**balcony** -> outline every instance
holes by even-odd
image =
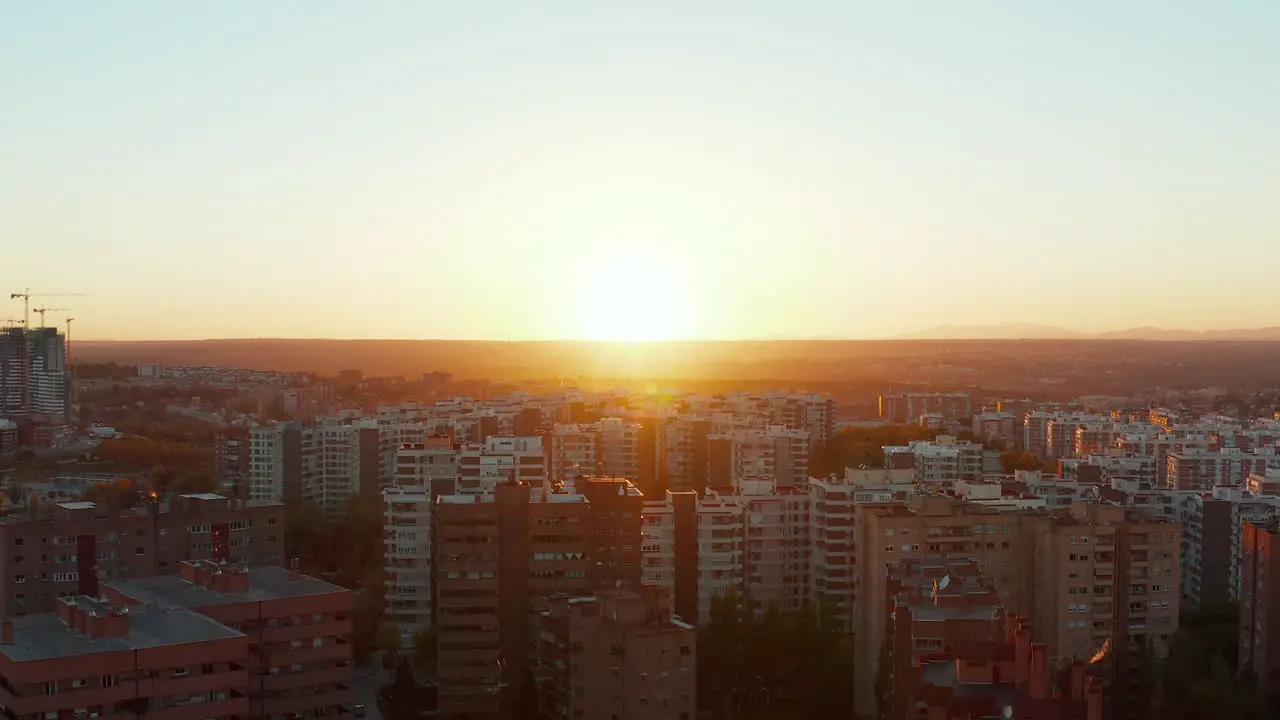
[[[310,710],[328,707],[348,705],[353,701],[354,693],[349,689],[332,690],[316,694],[305,694],[289,697],[265,699],[261,702],[263,716],[268,716],[281,714],[302,713]]]
[[[318,670],[277,674],[261,675],[261,690],[269,692],[281,691],[303,687],[336,684],[347,686],[351,683],[354,677],[354,668],[348,665]]]
[[[199,703],[154,709],[145,714],[148,720],[203,720],[207,718],[238,716],[248,717],[250,713],[250,703],[248,697],[239,697],[225,700],[207,703]]]

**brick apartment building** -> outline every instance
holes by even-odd
[[[355,596],[350,590],[279,567],[245,567],[201,561],[183,563],[180,574],[107,584],[104,597],[131,612],[137,608],[199,614],[243,634],[246,644],[240,665],[248,671],[247,693],[250,718],[322,717],[346,714],[351,709],[354,666],[348,636],[351,631]],[[187,654],[192,665],[202,660],[200,652]]]
[[[1034,619],[1034,639],[1045,644],[1051,658],[1090,658],[1108,638],[1113,648],[1105,670],[1118,679],[1138,645],[1148,642],[1155,656],[1163,656],[1177,627],[1177,608],[1180,591],[1181,524],[1155,520],[1123,506],[1075,501],[1069,509],[1050,513],[1002,512],[941,496],[916,496],[905,506],[861,506],[857,513],[860,561],[856,632],[864,639],[856,675],[860,715],[870,713],[874,670],[890,609],[884,600],[889,576],[887,570],[906,561],[954,558],[974,558],[999,592],[1003,604],[1011,613]]]
[[[102,595],[57,598],[54,612],[21,616],[0,622],[0,703],[13,719],[149,717],[167,720],[194,720],[246,718],[311,718],[348,715],[351,709],[350,685],[353,671],[350,646],[342,637],[350,631],[352,602],[350,591],[276,567],[246,568],[204,561],[182,564],[182,574],[127,581],[104,586]]]
[[[164,502],[148,501],[139,507],[122,510],[90,502],[68,502],[45,505],[0,516],[0,617],[53,612],[56,599],[81,595],[98,597],[99,583],[177,573],[183,560],[214,560],[253,565],[271,565],[285,561],[284,506],[269,502],[244,502],[213,494],[188,494]]]
[[[539,716],[548,720],[575,720],[589,718],[615,718],[619,720],[690,720],[696,716],[696,629],[672,617],[668,593],[656,588],[646,588],[642,594],[629,591],[604,591],[588,597],[561,596],[547,599],[536,620],[538,708]]]
[[[628,479],[616,477],[585,478],[576,483],[576,489],[587,499],[592,517],[593,535],[591,552],[593,562],[591,576],[592,586],[596,588],[640,588],[642,571],[642,516],[645,498]]]
[[[1258,680],[1260,693],[1265,696],[1275,691],[1280,673],[1280,521],[1273,520],[1265,523],[1247,522],[1243,524],[1241,585],[1240,598],[1239,667],[1242,672],[1251,672]]]
[[[970,560],[907,561],[888,571],[886,604],[892,609],[888,616],[881,668],[885,668],[883,715],[890,720],[914,720],[918,718],[1011,717],[1032,720],[1103,720],[1103,681],[1093,676],[1085,662],[1077,660],[1065,665],[1070,670],[1060,675],[1050,664],[1046,644],[1032,642],[1030,624],[1005,610],[992,584],[983,576],[977,563]]]
[[[248,638],[242,633],[195,612],[154,607],[131,608],[129,612],[83,595],[55,600],[57,611],[4,620],[0,626],[0,702],[9,717],[18,720],[43,720],[47,718],[103,718],[152,716],[181,720],[226,719],[250,717],[248,653]]]
[[[581,596],[590,594],[594,538],[591,509],[584,495],[566,492],[554,493],[515,481],[497,485],[492,494],[460,494],[439,496],[434,510],[435,602],[439,673],[439,713],[446,718],[491,718],[512,713],[512,705],[530,679],[521,673],[528,665],[531,622],[539,598],[561,594]]]

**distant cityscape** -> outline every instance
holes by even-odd
[[[403,681],[424,692],[415,701],[439,717],[740,717],[709,709],[722,703],[788,707],[798,701],[710,682],[709,648],[729,601],[760,622],[820,610],[822,632],[847,639],[848,674],[832,693],[851,716],[914,717],[914,711],[1041,718],[1141,717],[1154,690],[1138,681],[1145,668],[1169,662],[1187,614],[1237,606],[1238,663],[1260,680],[1248,691],[1269,698],[1268,678],[1280,668],[1280,640],[1266,620],[1280,605],[1272,542],[1280,542],[1280,417],[1224,413],[1221,390],[1179,391],[1172,407],[1128,397],[1094,395],[1066,403],[955,392],[885,391],[875,396],[870,415],[825,393],[554,389],[481,397],[456,393],[490,388],[440,371],[407,378],[368,378],[354,369],[332,377],[216,367],[67,365],[64,335],[48,329],[3,334],[7,505],[0,521],[0,611],[6,619],[0,676],[23,678],[8,705],[17,713],[113,714],[137,699],[118,689],[128,676],[158,672],[171,687],[149,701],[153,709],[195,703],[181,678],[207,674],[198,697],[216,717],[393,713],[388,689]],[[63,683],[58,664],[69,655],[169,646],[189,649],[86,681],[93,693],[44,694]],[[340,546],[364,521],[371,529],[370,552],[354,570],[307,546],[323,526]],[[411,664],[412,680],[385,676],[368,652]],[[129,462],[140,447],[176,459]],[[50,633],[70,633],[75,642],[38,640]],[[177,446],[196,458],[185,468]]]

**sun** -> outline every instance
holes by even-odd
[[[581,339],[616,342],[642,342],[691,338],[696,328],[696,308],[681,263],[641,249],[604,253],[586,260],[577,276],[580,281],[575,303],[575,335]]]

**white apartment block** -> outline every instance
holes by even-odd
[[[913,491],[915,484],[914,470],[869,470],[847,469],[843,477],[813,478],[809,479],[809,556],[810,598],[812,602],[825,604],[851,629],[858,596],[857,580],[858,536],[855,511],[857,506],[867,504],[885,504],[901,500]]]
[[[960,441],[949,435],[939,435],[935,441],[914,441],[906,446],[886,446],[882,448],[887,466],[898,469],[914,468],[916,480],[926,485],[935,485],[949,484],[963,478],[980,478],[983,474],[983,446],[979,443]]]
[[[1243,522],[1266,523],[1280,516],[1280,497],[1256,495],[1246,489],[1238,487],[1215,487],[1211,493],[1188,495],[1183,502],[1182,519],[1184,529],[1182,537],[1183,597],[1191,606],[1214,605],[1238,601],[1240,597]]]
[[[580,475],[594,476],[600,475],[598,447],[598,434],[592,425],[556,424],[550,434],[550,477],[553,482],[570,484]]]
[[[387,461],[378,438],[376,420],[366,419],[350,424],[332,422],[311,426],[290,422],[252,428],[250,434],[249,499],[280,502],[311,502],[331,515],[339,513],[351,496],[362,492],[375,493],[381,484]]]
[[[745,505],[735,497],[724,497],[711,493],[696,499],[696,508],[696,587],[698,617],[685,620],[702,624],[709,622],[712,600],[731,591],[741,594],[745,591]],[[644,505],[642,550],[643,560],[642,582],[664,587],[676,598],[677,562],[676,544],[678,516],[672,494],[669,490],[664,500],[647,500]]]
[[[1195,449],[1168,453],[1166,479],[1169,487],[1181,490],[1211,491],[1215,486],[1243,486],[1251,474],[1265,474],[1268,468],[1280,468],[1280,458],[1272,447],[1256,453],[1247,453],[1235,448],[1229,448],[1216,452],[1207,450]]]
[[[542,438],[533,436],[523,437],[491,436],[483,443],[475,443],[464,445],[460,448],[458,494],[480,494],[491,493],[497,484],[513,478],[527,483],[536,488],[545,486],[549,479]]]
[[[385,541],[384,570],[388,619],[398,630],[402,649],[412,649],[415,634],[432,627],[432,522],[433,494],[425,486],[397,485],[383,490],[383,517]]]

